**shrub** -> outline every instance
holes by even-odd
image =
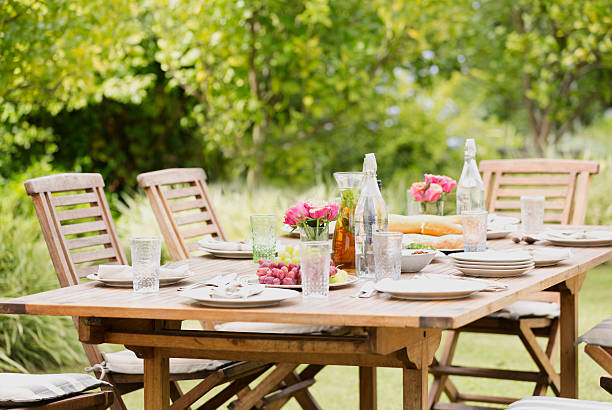
[[[32,203],[25,193],[23,186],[24,177],[14,177],[11,182],[6,182],[0,185],[0,298],[11,298],[39,292],[59,287]],[[85,359],[73,324],[70,318],[26,315],[0,315],[0,371],[14,371],[21,372],[71,364]]]

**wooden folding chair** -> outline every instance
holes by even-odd
[[[32,179],[25,182],[26,191],[32,198],[41,227],[61,287],[77,285],[83,277],[97,269],[95,263],[126,264],[127,261],[118,239],[113,221],[103,189],[104,183],[101,174],[60,174]],[[208,370],[191,373],[172,373],[170,391],[173,402],[172,408],[180,409],[187,408],[214,387],[227,382],[232,382],[207,402],[207,406],[214,408],[221,405],[270,368],[270,364],[238,362],[213,370]],[[115,398],[112,406],[113,410],[127,410],[121,395],[142,388],[144,379],[142,374],[105,373],[104,379],[112,384]],[[97,345],[83,344],[83,348],[92,366],[103,361],[102,355]],[[181,380],[199,380],[203,380],[184,395],[177,382]],[[260,389],[262,399],[270,390]],[[77,327],[79,318],[73,318]]]
[[[559,396],[560,378],[553,365],[558,349],[559,317],[522,317],[516,319],[486,317],[459,329],[448,332],[439,358],[430,369],[435,378],[430,390],[429,403],[430,409],[466,408],[463,402],[472,401],[476,402],[510,404],[518,398],[460,393],[448,376],[465,376],[535,382],[534,395],[545,395],[548,387]],[[527,195],[545,196],[545,222],[580,225],[584,222],[590,176],[599,172],[599,163],[588,161],[544,159],[512,159],[502,160],[481,161],[479,166],[487,195],[488,212],[500,215],[520,217],[520,196]],[[491,334],[517,335],[539,369],[535,372],[462,366],[452,366],[459,335],[464,332]],[[559,292],[540,292],[529,299],[559,303]],[[537,335],[548,339],[544,350],[537,342]],[[439,403],[442,393],[446,394],[451,403]]]
[[[45,401],[39,404],[14,406],[8,408],[15,410],[104,410],[113,404],[113,392],[106,390],[102,390],[95,392],[86,392],[75,394],[74,396],[66,397],[59,399]]]
[[[612,316],[604,320],[588,331],[578,339],[577,343],[585,342],[585,352],[612,377]],[[612,386],[612,380],[608,377],[601,377],[600,383],[601,387],[612,394],[610,390]]]
[[[226,241],[227,236],[218,218],[210,198],[206,182],[206,174],[202,168],[175,168],[149,172],[138,175],[137,180],[140,187],[144,189],[149,200],[173,260],[177,261],[188,259],[194,251],[198,249],[197,239],[208,234]],[[305,389],[314,382],[314,377],[324,366],[310,365],[300,373],[292,369],[287,369],[278,393],[274,397],[279,399],[274,407],[278,408],[293,396],[287,392],[295,391],[300,395],[296,397],[302,406],[306,408],[318,408],[316,401]],[[210,328],[208,324],[203,323],[203,327]]]

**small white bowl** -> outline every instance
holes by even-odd
[[[403,249],[401,259],[401,272],[418,272],[421,270],[433,260],[436,255],[436,250],[407,249]],[[424,253],[415,253],[416,252],[426,252]]]

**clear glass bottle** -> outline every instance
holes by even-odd
[[[358,202],[355,211],[355,261],[356,273],[360,277],[374,278],[375,274],[373,240],[373,232],[384,232],[388,230],[388,215],[387,208],[377,183],[376,174],[377,167],[375,155],[370,153],[365,156],[363,169],[364,177]]]
[[[478,169],[476,161],[476,145],[474,139],[467,139],[464,152],[464,166],[458,183],[456,192],[457,204],[457,214],[459,215],[465,211],[470,211],[485,210],[485,193],[484,184]]]

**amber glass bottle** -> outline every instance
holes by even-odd
[[[359,196],[359,188],[363,175],[361,172],[335,172],[334,176],[338,184],[340,191],[340,206],[339,213],[334,232],[332,243],[332,259],[335,265],[343,269],[353,273],[355,266],[355,248],[354,225],[354,212]]]

